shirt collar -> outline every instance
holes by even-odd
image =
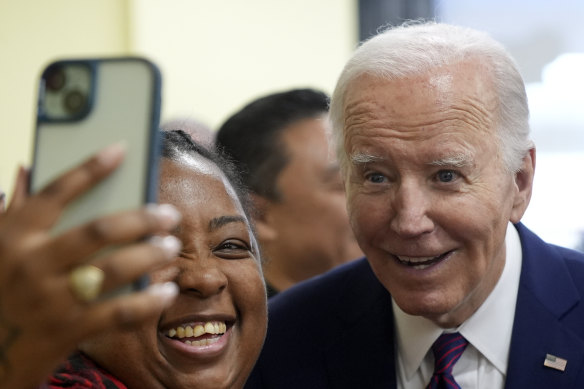
[[[504,268],[501,276],[492,292],[474,314],[457,329],[469,342],[505,376],[508,360],[508,353],[512,331],[522,258],[521,244],[518,233],[510,222],[506,234],[506,259]],[[402,311],[392,298],[399,358],[401,358],[407,379],[411,378],[418,369],[435,340],[445,331],[429,320],[420,316],[412,316]]]

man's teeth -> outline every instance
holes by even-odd
[[[438,257],[437,256],[427,257],[413,257],[401,256],[397,256],[398,259],[402,262],[413,264],[423,263],[434,259]]]
[[[419,257],[399,256],[395,256],[399,261],[404,264],[412,267],[416,269],[424,269],[431,266],[437,260],[443,257],[443,255],[437,255],[439,256],[425,257]]]
[[[218,322],[207,322],[203,324],[198,324],[194,326],[186,325],[188,326],[181,326],[171,329],[167,331],[167,336],[173,338],[177,338],[181,339],[186,337],[188,338],[201,336],[205,334],[224,334],[226,331],[226,324],[223,322]],[[212,340],[213,339],[205,339],[198,341],[192,341],[194,346],[196,342],[200,342]],[[189,345],[189,340],[185,342]]]

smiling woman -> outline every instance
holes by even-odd
[[[175,281],[181,291],[175,302],[158,317],[146,322],[136,331],[112,331],[81,344],[78,352],[51,379],[49,387],[103,388],[107,383],[123,388],[239,388],[243,386],[258,356],[266,332],[266,300],[259,259],[258,248],[238,191],[228,177],[231,173],[216,156],[193,143],[187,135],[179,131],[164,133],[164,149],[161,170],[159,200],[174,205],[182,214],[182,221],[172,233],[182,241],[182,251],[174,263],[151,274],[152,282]]]

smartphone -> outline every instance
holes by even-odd
[[[159,139],[158,134],[161,92],[161,75],[155,64],[143,58],[125,57],[121,58],[67,59],[50,63],[42,73],[39,81],[36,129],[30,187],[32,193],[36,192],[61,174],[88,158],[104,147],[119,142],[123,142],[127,151],[122,165],[108,177],[67,206],[51,232],[56,234],[101,216],[124,210],[135,209],[147,203],[156,201],[158,172]],[[145,279],[138,282],[144,285]]]

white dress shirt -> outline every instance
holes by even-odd
[[[506,234],[506,260],[502,274],[491,294],[473,315],[457,328],[444,330],[425,318],[406,314],[392,301],[395,318],[397,346],[397,364],[396,368],[398,389],[425,389],[433,374],[434,359],[431,347],[435,340],[444,332],[460,332],[470,343],[452,370],[457,383],[464,389],[495,389],[504,387],[508,361],[508,357],[521,269],[522,256],[521,245],[518,234],[513,225],[509,223]]]

